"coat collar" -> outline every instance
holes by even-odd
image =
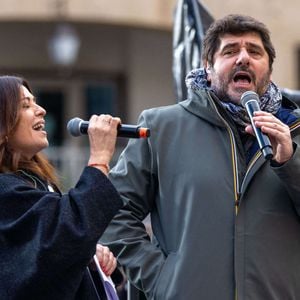
[[[218,99],[213,93],[206,89],[200,89],[196,90],[189,90],[188,99],[184,101],[178,103],[186,110],[195,115],[216,126],[225,127],[224,123],[220,117],[220,109],[222,113],[226,113],[219,103]]]

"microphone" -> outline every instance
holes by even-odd
[[[146,138],[150,136],[150,129],[134,125],[120,124],[117,129],[117,137],[138,138]],[[77,137],[81,135],[87,134],[89,123],[89,121],[85,121],[77,117],[70,120],[67,125],[67,129],[69,133],[73,136]]]
[[[253,116],[255,111],[260,111],[259,101],[259,97],[258,94],[252,91],[247,91],[242,94],[241,99],[241,104],[245,107],[248,114],[250,118],[252,126],[261,151],[265,159],[268,160],[272,158],[273,156],[273,152],[271,143],[267,135],[262,132],[260,128],[257,128],[254,124],[253,120]]]

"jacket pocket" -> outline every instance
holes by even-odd
[[[166,296],[172,276],[174,276],[174,269],[176,261],[177,253],[175,252],[171,252],[166,258],[166,259],[159,275],[155,286],[153,294],[151,298],[151,299],[160,300],[166,300]]]

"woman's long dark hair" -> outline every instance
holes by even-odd
[[[40,153],[34,155],[32,159],[27,160],[18,153],[14,152],[8,145],[9,138],[14,132],[18,124],[19,120],[21,89],[22,84],[31,92],[31,88],[26,80],[20,77],[12,76],[0,76],[0,173],[14,173],[21,169],[31,171],[43,179],[49,181],[53,184],[57,185],[58,181],[53,167],[46,157]]]

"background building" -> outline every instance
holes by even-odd
[[[66,130],[67,121],[75,116],[87,120],[92,113],[109,113],[121,117],[124,123],[136,123],[139,114],[144,108],[175,103],[172,73],[172,28],[173,16],[176,0],[26,0],[0,0],[0,74],[19,74],[25,76],[31,83],[41,105],[47,109],[47,127],[51,147],[47,153],[59,168],[66,187],[70,186],[78,178],[80,171],[88,156],[86,152],[87,137],[74,138],[69,136]],[[272,32],[272,38],[277,51],[277,57],[272,78],[281,86],[295,89],[300,88],[300,39],[299,35],[300,19],[296,15],[300,8],[300,2],[295,0],[284,1],[282,0],[241,2],[237,0],[227,0],[226,5],[221,5],[219,0],[201,1],[215,18],[231,13],[243,13],[252,15],[266,23]],[[118,151],[115,156],[115,160],[128,140],[120,138],[118,142]]]

